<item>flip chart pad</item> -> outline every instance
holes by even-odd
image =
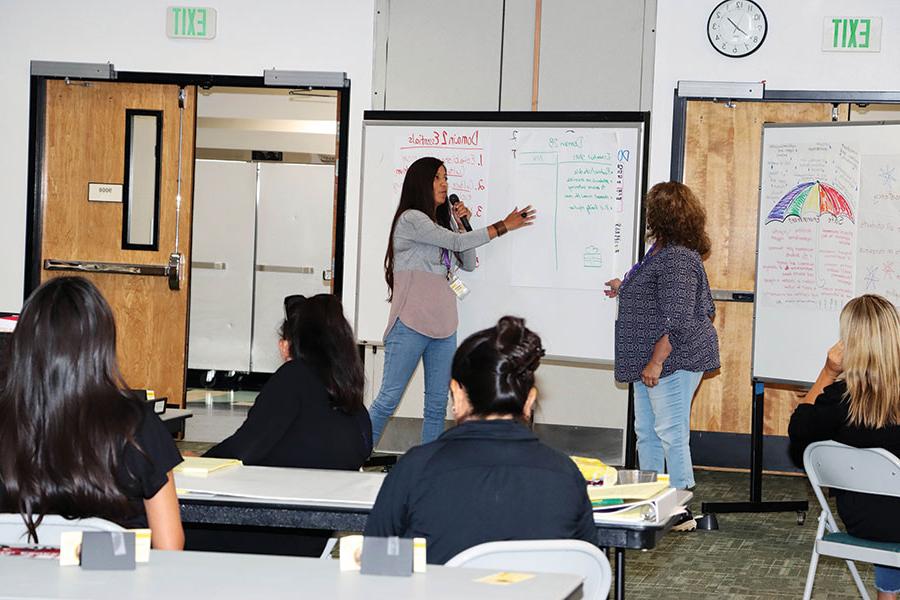
[[[478,249],[479,267],[472,273],[459,273],[472,292],[458,304],[460,319],[458,341],[507,314],[525,317],[528,326],[540,334],[549,355],[607,362],[613,360],[613,335],[617,304],[603,295],[604,281],[621,276],[634,262],[638,244],[639,200],[644,184],[646,114],[620,113],[615,121],[603,120],[603,113],[567,113],[563,116],[522,113],[493,113],[459,119],[457,112],[443,117],[438,113],[403,113],[402,119],[393,114],[369,112],[365,117],[356,331],[361,343],[381,344],[389,312],[383,266],[391,223],[398,204],[401,186],[408,166],[422,156],[435,156],[446,163],[450,193],[455,193],[472,210],[471,224],[474,229],[485,227],[505,217],[513,208],[533,205],[538,215],[534,226],[517,230]]]
[[[900,123],[877,122],[803,125],[767,124],[763,128],[754,329],[753,377],[761,380],[808,383],[815,381],[830,346],[838,339],[840,311],[849,299],[865,293],[881,294],[896,305],[900,304],[900,161]]]

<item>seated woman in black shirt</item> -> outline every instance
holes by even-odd
[[[900,317],[891,303],[878,295],[863,295],[848,302],[840,315],[840,341],[829,350],[824,367],[804,400],[815,404],[800,403],[791,418],[789,428],[792,457],[801,466],[803,452],[810,443],[822,440],[833,440],[855,447],[878,447],[900,456]],[[849,533],[857,537],[886,542],[900,542],[900,498],[840,491],[836,491],[838,512]],[[900,570],[876,565],[875,569],[879,600],[893,600],[900,589]]]
[[[182,461],[170,434],[148,405],[128,394],[116,360],[115,321],[109,306],[92,282],[79,277],[59,277],[42,284],[26,302],[11,340],[8,358],[9,372],[0,396],[0,512],[21,514],[32,541],[40,543],[37,527],[46,513],[73,518],[101,517],[127,527],[151,527],[153,548],[180,550],[185,542],[171,469]]]
[[[457,426],[443,433],[436,441],[409,450],[386,477],[367,522],[365,536],[426,537],[428,563],[442,564],[466,548],[489,541],[533,539],[574,538],[596,543],[596,533],[585,481],[573,462],[565,455],[541,443],[529,428],[537,393],[533,376],[544,353],[539,337],[525,327],[522,318],[504,317],[492,328],[475,333],[464,341],[453,358],[451,383],[452,405]]]
[[[256,399],[245,421],[234,434],[206,452],[203,456],[237,458],[245,464],[262,466],[358,470],[372,452],[372,430],[368,412],[363,404],[364,374],[352,330],[345,318],[339,299],[333,295],[322,294],[311,297],[291,296],[285,298],[286,319],[282,325],[280,347],[286,361],[269,379]],[[266,530],[250,527],[227,527],[191,525],[187,530],[187,549],[286,555],[319,556],[331,534],[327,531],[289,528]]]
[[[363,401],[363,370],[351,328],[345,318],[339,298],[327,293],[310,297],[290,296],[285,299],[286,318],[282,326],[280,346],[286,361],[269,379],[256,399],[245,421],[234,434],[206,452],[203,456],[237,458],[250,465],[358,470],[372,452],[371,422]]]

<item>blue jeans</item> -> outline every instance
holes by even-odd
[[[875,586],[878,591],[888,593],[896,593],[900,592],[900,568],[888,567],[889,566],[874,565],[875,577]]]
[[[431,338],[408,328],[398,318],[385,339],[385,356],[383,378],[380,390],[369,410],[372,423],[373,443],[377,445],[388,419],[393,415],[420,359],[424,361],[425,394],[424,399],[424,419],[422,431],[422,443],[433,441],[443,432],[447,407],[452,361],[456,348],[456,334],[443,338]]]
[[[690,450],[690,413],[692,398],[704,373],[680,370],[661,378],[656,386],[649,388],[640,381],[634,382],[635,414],[635,428],[640,469],[664,473],[667,465],[671,486],[678,489],[688,489],[695,485]]]

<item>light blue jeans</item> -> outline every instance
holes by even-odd
[[[369,410],[372,423],[373,444],[377,444],[388,420],[394,413],[413,373],[421,357],[424,362],[425,393],[424,398],[424,419],[422,431],[422,443],[433,441],[443,432],[447,407],[452,361],[456,348],[456,334],[443,338],[431,338],[409,328],[398,319],[392,327],[385,340],[384,372],[380,390]]]
[[[635,428],[640,469],[664,473],[667,465],[671,486],[678,489],[688,489],[695,485],[690,450],[690,412],[692,399],[704,373],[679,370],[661,379],[656,386],[649,388],[640,381],[634,382],[635,412]]]

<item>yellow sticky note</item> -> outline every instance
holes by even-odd
[[[518,583],[535,577],[535,575],[530,573],[510,572],[499,572],[474,580],[477,582],[498,585],[508,585]]]

